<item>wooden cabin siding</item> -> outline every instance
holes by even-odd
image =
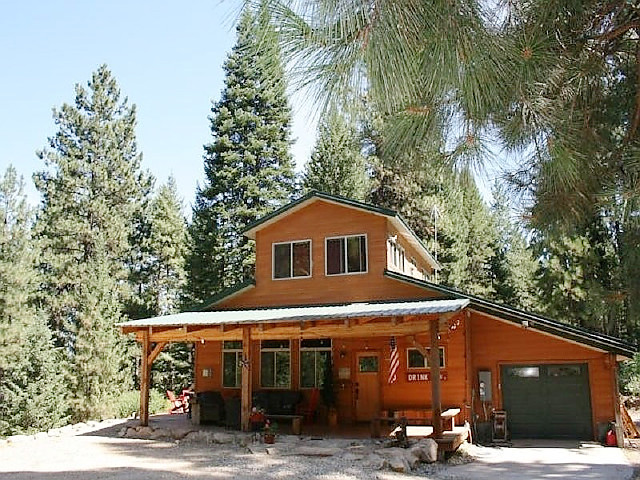
[[[424,269],[429,277],[430,278],[433,273],[433,267],[426,261],[422,257],[410,244],[406,242],[400,233],[392,226],[390,222],[387,222],[387,227],[386,238],[396,237],[395,243],[405,250],[405,268],[403,271],[400,266],[396,267],[394,264],[388,248],[386,248],[387,253],[386,258],[386,268],[390,271],[397,272],[421,280],[425,279],[424,278],[420,270]],[[416,271],[412,271],[410,267],[412,258],[416,260],[415,265]],[[385,247],[387,247],[387,242],[385,242]]]
[[[387,278],[383,273],[387,265],[387,222],[386,218],[367,212],[325,202],[318,201],[288,215],[285,220],[272,224],[256,233],[256,252],[255,287],[245,292],[220,303],[214,308],[221,309],[314,304],[329,304],[375,300],[423,299],[441,295],[422,288]],[[367,273],[326,276],[325,271],[325,238],[356,234],[367,234],[367,256],[368,268]],[[312,239],[312,274],[311,278],[272,279],[272,243]]]
[[[500,386],[500,366],[507,364],[580,363],[588,363],[594,433],[597,423],[613,421],[615,417],[614,406],[614,388],[615,362],[611,362],[611,357],[609,353],[586,347],[533,330],[495,319],[473,311],[471,319],[471,349],[473,353],[474,387],[477,392],[477,371],[488,370],[492,371],[493,408],[502,409],[502,396]]]

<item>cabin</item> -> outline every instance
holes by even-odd
[[[618,362],[631,357],[636,348],[620,340],[466,294],[435,282],[440,265],[401,217],[394,211],[319,192],[312,192],[248,226],[243,234],[255,241],[255,278],[216,295],[201,310],[122,323],[121,331],[134,334],[142,348],[141,387],[141,422],[148,422],[149,369],[162,348],[170,342],[189,342],[195,345],[195,391],[208,392],[226,402],[228,415],[234,410],[239,428],[251,429],[252,406],[258,401],[283,417],[296,417],[305,406],[326,403],[340,426],[370,423],[374,434],[402,416],[410,426],[429,424],[428,434],[441,441],[466,422],[475,426],[493,421],[513,438],[553,438],[596,439],[611,421],[621,425],[616,373]],[[321,421],[315,414],[310,421]]]

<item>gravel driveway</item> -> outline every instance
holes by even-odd
[[[363,441],[331,440],[339,452],[328,457],[293,455],[298,437],[282,436],[275,449],[268,452],[263,444],[255,443],[246,446],[192,443],[122,438],[117,435],[123,424],[112,422],[63,430],[58,437],[40,434],[35,437],[17,438],[11,443],[0,444],[0,478],[4,480],[33,479],[38,480],[115,479],[119,480],[198,479],[296,479],[345,480],[375,478],[382,480],[409,479],[468,479],[472,480],[497,479],[593,479],[626,480],[632,478],[633,470],[621,449],[587,445],[580,448],[574,443],[516,443],[514,448],[496,448],[474,447],[468,450],[477,458],[471,463],[457,466],[443,465],[424,465],[409,475],[380,470],[366,462],[366,452],[375,445]]]

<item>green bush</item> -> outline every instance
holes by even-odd
[[[125,418],[130,417],[133,413],[138,414],[140,407],[140,392],[136,390],[132,390],[121,394],[116,400],[115,410],[114,414],[119,418]],[[168,412],[169,407],[169,403],[164,393],[154,390],[150,390],[149,409],[149,413],[151,414]]]
[[[636,354],[631,360],[622,363],[620,369],[620,374],[619,378],[620,384],[620,390],[624,393],[629,395],[640,396],[640,354]]]

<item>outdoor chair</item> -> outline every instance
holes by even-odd
[[[177,397],[173,391],[167,389],[166,393],[171,405],[170,406],[170,414],[178,414],[187,413],[189,404],[188,405],[188,400],[183,394]]]

